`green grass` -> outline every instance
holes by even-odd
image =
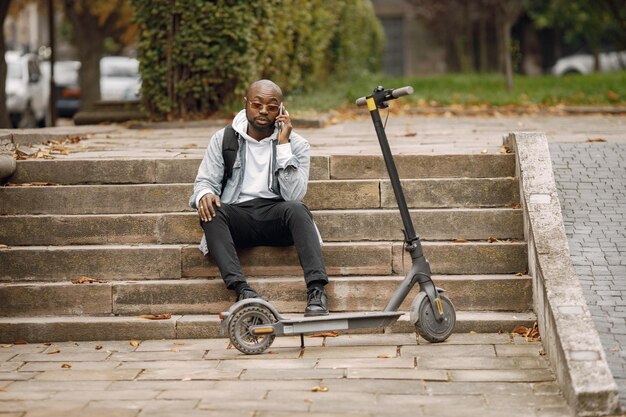
[[[587,75],[570,75],[562,77],[546,76],[529,77],[517,75],[514,79],[514,90],[510,93],[506,92],[505,76],[497,74],[454,74],[424,77],[404,78],[379,75],[369,75],[360,77],[349,82],[331,83],[312,92],[288,94],[285,100],[290,109],[300,112],[333,110],[352,106],[356,98],[369,94],[378,84],[388,88],[395,88],[407,85],[414,87],[415,93],[402,101],[421,107],[436,106],[479,106],[500,107],[505,106],[524,107],[569,105],[573,106],[582,105],[626,105],[626,71]]]

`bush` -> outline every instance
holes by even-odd
[[[144,108],[155,118],[191,118],[209,114],[243,96],[246,86],[255,79],[270,78],[280,85],[285,93],[292,91],[309,91],[333,81],[344,81],[368,71],[379,69],[382,59],[383,33],[369,0],[271,0],[260,2],[249,0],[132,0],[140,33],[138,52],[142,77],[142,100]]]

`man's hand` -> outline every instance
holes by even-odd
[[[278,138],[278,144],[284,144],[289,143],[289,137],[292,131],[292,126],[288,111],[284,108],[283,104],[283,114],[278,116],[275,120],[275,123],[281,123],[279,122],[285,123],[283,127]]]
[[[215,207],[221,207],[220,197],[211,193],[208,193],[203,196],[200,201],[198,208],[198,213],[201,220],[206,222],[211,220],[215,217],[216,213]]]

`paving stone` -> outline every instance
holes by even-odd
[[[65,401],[55,400],[38,401],[36,400],[24,400],[22,401],[0,401],[0,413],[26,411],[30,412],[39,411],[44,411],[49,412],[52,417],[55,412],[57,416],[69,410],[75,410],[84,407],[88,402],[84,400]]]
[[[279,364],[275,360],[255,359],[249,359],[247,360],[224,360],[219,362],[217,369],[242,369],[276,369],[278,366],[281,369],[311,369],[316,367],[317,359],[281,359]],[[318,366],[318,368],[324,368],[319,366]]]
[[[172,349],[176,349],[180,351],[198,350],[205,351],[213,349],[225,349],[229,343],[229,339],[189,339],[167,340],[149,340],[143,341],[136,349],[137,352],[150,351],[169,351]]]
[[[0,372],[0,381],[20,381],[29,380],[33,378],[39,374],[36,372],[26,372],[12,371],[7,372]]]
[[[458,345],[436,344],[427,344],[429,345],[409,346],[402,346],[400,351],[402,357],[411,356],[417,356],[418,358],[450,356],[456,357],[460,356],[471,357],[495,357],[494,345]]]
[[[317,364],[316,368],[328,368],[332,369],[349,368],[406,368],[411,369],[415,368],[415,358],[401,358],[393,357],[389,358],[381,357],[383,358],[367,359],[352,358],[334,359],[320,359]]]
[[[204,380],[188,381],[177,381],[173,384],[171,380],[162,381],[140,380],[135,380],[131,381],[118,381],[112,382],[108,385],[107,390],[123,390],[155,390],[159,391],[172,390],[211,390],[215,388],[216,384],[228,382],[226,381],[208,381]]]
[[[565,399],[562,395],[530,395],[525,397],[486,393],[485,397],[487,404],[492,405],[505,404],[508,406],[513,406],[526,407],[530,406],[543,407],[554,407],[559,406],[563,407],[567,406]]]
[[[130,361],[121,363],[117,369],[215,369],[219,362],[206,360],[207,361],[191,360],[152,360],[150,361]]]
[[[403,345],[412,345],[416,344],[416,333],[401,333],[399,334],[386,334],[383,336],[379,335],[361,334],[356,334],[352,335],[348,334],[343,334],[336,337],[326,337],[325,344],[326,347],[346,346],[352,347],[357,346],[380,346]]]
[[[438,404],[445,405],[459,403],[463,404],[467,407],[479,407],[485,405],[485,401],[482,395],[439,395],[435,396],[427,395],[408,395],[386,394],[378,395],[378,403],[391,406],[404,406],[412,405],[417,406],[431,404]]]
[[[443,370],[422,369],[382,368],[369,369],[361,368],[348,368],[346,371],[348,379],[411,379],[443,381],[447,381],[449,378],[447,372]]]
[[[326,387],[331,391],[336,391],[349,393],[354,392],[387,393],[396,394],[424,394],[426,393],[424,380],[418,379],[327,379],[321,381],[318,385]]]
[[[246,355],[233,348],[229,349],[213,349],[205,354],[204,359],[221,359],[225,360],[232,359],[257,359],[257,357],[252,355]],[[285,348],[278,348],[270,347],[265,353],[265,358],[269,360],[284,359],[298,359],[301,355],[301,351],[300,347],[294,348],[289,347]]]
[[[112,354],[105,352],[79,353],[71,352],[65,352],[59,349],[61,351],[57,353],[53,353],[30,354],[28,353],[16,355],[11,361],[28,362],[94,362],[107,359]],[[50,351],[54,352],[54,350]]]
[[[264,380],[260,381],[252,380],[221,380],[216,382],[216,388],[214,389],[229,391],[239,391],[241,392],[254,391],[258,389],[260,385],[266,390],[275,390],[279,391],[298,390],[310,391],[312,388],[321,384],[320,380],[302,379],[304,380]],[[341,381],[333,378],[326,381]],[[327,385],[325,382],[323,385]]]
[[[91,401],[96,400],[105,400],[109,401],[126,400],[143,400],[156,398],[160,392],[155,390],[142,390],[122,391],[120,390],[114,391],[78,390],[76,391],[64,391],[54,394],[53,399],[58,400],[69,400],[75,398],[87,399]]]
[[[145,380],[211,380],[232,379],[236,379],[241,375],[241,370],[228,370],[206,369],[197,369],[191,368],[189,369],[147,369],[139,375],[138,380]],[[138,369],[135,373],[140,373]]]
[[[296,402],[286,401],[282,400],[242,400],[222,402],[208,401],[201,401],[198,406],[199,409],[204,410],[237,410],[237,412],[257,411],[273,411],[271,412],[282,411],[290,412],[297,411],[304,412],[309,410],[309,404],[305,402]]]
[[[266,396],[268,391],[261,386],[260,386],[255,390],[248,390],[244,392],[237,390],[228,390],[214,389],[209,391],[205,390],[167,390],[160,393],[157,398],[160,399],[170,400],[189,399],[199,399],[205,401],[212,400],[218,402],[235,401],[243,398],[248,399],[263,400]]]
[[[30,362],[23,365],[20,369],[20,371],[34,371],[32,372],[43,371],[58,370],[65,366],[70,366],[66,369],[81,370],[108,370],[118,368],[121,363],[119,362],[104,361],[96,362],[74,362],[70,361],[66,362],[57,362]]]
[[[277,363],[276,368],[270,369],[246,369],[241,375],[241,380],[273,380],[277,379],[282,380],[317,380],[333,378],[345,378],[345,370],[341,369],[288,369],[280,368],[280,364]]]
[[[112,353],[109,359],[113,361],[127,362],[136,361],[197,361],[202,359],[205,353],[204,350],[192,350],[188,351],[172,350],[171,349],[166,351],[159,351],[141,352],[137,351],[133,352],[118,352]]]
[[[445,382],[428,381],[425,385],[425,389],[428,394],[435,395],[447,395],[451,394],[468,395],[481,395],[487,393],[501,394],[511,396],[515,395],[526,396],[533,395],[532,384],[528,383],[513,382]]]
[[[257,417],[259,414],[254,411],[232,410],[201,410],[194,409],[190,410],[185,410],[185,417]],[[170,411],[148,410],[150,411],[141,412],[138,417],[171,417],[172,413]]]
[[[8,372],[17,370],[17,369],[23,365],[23,363],[21,362],[3,362],[1,363],[0,364],[0,372]]]
[[[303,356],[305,358],[370,358],[374,359],[380,356],[388,357],[392,358],[396,356],[397,352],[397,346],[339,346],[337,347],[315,347],[305,348]]]
[[[6,390],[15,391],[33,391],[37,392],[50,391],[59,391],[60,388],[67,391],[80,390],[98,390],[98,391],[107,389],[113,383],[110,381],[47,381],[32,380],[28,381],[19,381],[13,382]]]
[[[67,370],[51,371],[46,371],[38,374],[35,379],[39,381],[105,381],[132,380],[140,373],[140,370],[124,369],[126,370],[79,370],[65,369]]]
[[[543,348],[541,344],[537,343],[538,344],[518,345],[495,345],[496,355],[500,357],[511,356],[517,356],[515,357],[524,356],[539,356],[541,351],[543,353]]]
[[[84,410],[85,415],[89,415],[91,410],[106,409],[119,410],[117,409],[135,410],[145,412],[156,412],[154,411],[174,413],[185,415],[188,410],[192,410],[197,405],[198,401],[196,400],[162,400],[153,399],[149,400],[113,400],[109,401],[105,400],[98,400],[90,401],[88,405]]]
[[[467,381],[486,382],[490,381],[513,382],[533,382],[550,381],[554,380],[553,374],[548,369],[528,369],[526,370],[450,370],[449,374],[452,381]]]
[[[417,359],[417,367],[421,369],[515,369],[542,369],[549,366],[548,361],[543,357],[512,357],[508,358],[502,357],[431,357],[426,357]]]
[[[44,400],[48,399],[52,397],[52,393],[42,393],[23,391],[0,391],[0,401],[19,401],[40,400]]]
[[[99,408],[89,408],[88,412],[89,417],[137,417],[139,410]],[[58,417],[58,412],[43,409],[28,412],[24,417]],[[88,413],[80,407],[79,409],[68,410],[64,410],[63,417],[83,417]]]

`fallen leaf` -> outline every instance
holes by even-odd
[[[313,400],[306,398],[308,399],[304,399],[304,402],[309,403],[313,403]]]
[[[274,351],[268,351],[265,353],[270,354],[277,354],[280,352]]]
[[[175,345],[179,345],[180,346],[185,345],[185,342],[174,342]]]
[[[174,352],[179,352],[179,349],[175,348],[173,348],[169,351]]]
[[[391,358],[391,356],[387,354],[381,354],[376,357],[378,358]]]
[[[603,138],[589,138],[591,139],[587,139],[586,142],[607,142],[607,140]]]
[[[311,390],[313,392],[327,392],[329,390],[328,387],[317,385],[318,386],[314,386]]]
[[[61,366],[61,368],[68,369],[72,367],[70,364],[64,363]]]
[[[51,346],[52,344],[52,342],[47,342],[43,343],[45,346]]]
[[[413,137],[417,135],[417,133],[415,132],[408,132],[403,135],[406,137]]]
[[[522,208],[521,207],[521,204],[515,203],[514,202],[511,206],[511,208],[518,209]]]
[[[545,356],[546,354],[546,353],[542,348],[538,353],[539,356]]]
[[[481,154],[485,154],[489,152],[488,151],[487,149],[483,149],[481,152]]]
[[[6,392],[6,389],[2,387],[0,387],[0,392]]]
[[[327,332],[317,333],[309,335],[309,337],[337,337],[341,334],[337,331],[331,331]]]
[[[140,318],[152,320],[166,320],[171,319],[171,314],[146,314],[148,315],[143,315],[137,316]]]
[[[615,92],[611,90],[610,89],[607,93],[607,98],[612,101],[619,101],[620,99],[620,95]]]
[[[514,275],[518,276],[522,276],[525,275],[521,272],[518,272]]]
[[[454,239],[453,242],[456,243],[465,243],[469,242],[465,239],[460,239],[461,238],[457,239]]]
[[[186,377],[182,379],[180,380],[182,381],[190,381],[193,379],[190,377]]]
[[[476,334],[476,331],[473,331],[473,330],[468,333],[472,334]]]
[[[140,341],[135,340],[131,340],[130,343],[130,345],[134,347],[138,347],[140,343]]]
[[[14,345],[23,345],[28,344],[28,342],[22,339],[17,339],[14,343]]]
[[[95,348],[95,350],[100,350],[104,347],[101,345],[96,345]]]
[[[54,350],[53,350],[49,352],[46,353],[50,355],[53,354],[57,354],[61,352],[61,350],[60,349],[56,349]]]
[[[9,247],[9,246],[4,244],[0,244],[0,249],[5,249]]]
[[[499,151],[501,152],[499,153],[510,154],[512,151],[510,147],[502,146]]]
[[[498,241],[499,240],[494,237],[489,237],[487,240],[488,243],[493,243]]]
[[[9,348],[13,346],[14,345],[8,344],[2,344],[4,345],[0,345],[1,348]]]
[[[70,138],[70,142],[73,144],[75,144],[81,141],[82,140],[81,137],[77,136],[74,136]]]
[[[105,281],[103,281],[92,278],[84,276],[82,276],[75,280],[70,281],[74,284],[82,284],[101,283]]]

